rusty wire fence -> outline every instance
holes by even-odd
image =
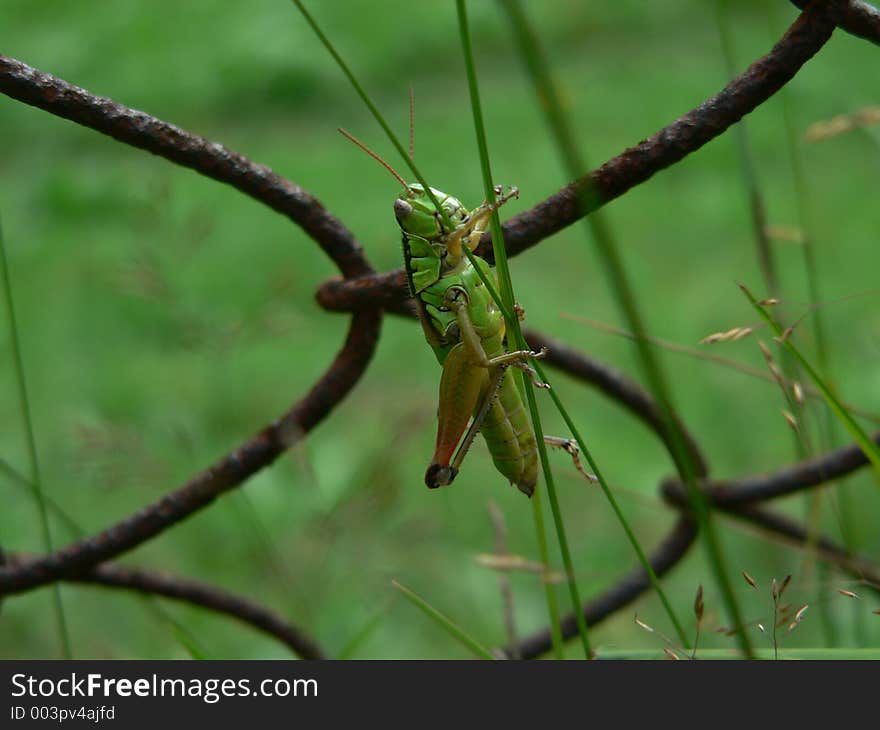
[[[326,653],[314,638],[264,605],[209,584],[149,570],[120,566],[115,560],[211,504],[220,494],[236,489],[302,439],[346,398],[367,368],[378,342],[384,315],[414,316],[402,269],[377,273],[350,230],[305,189],[226,147],[107,98],[103,98],[8,56],[0,56],[0,91],[10,97],[227,184],[287,218],[302,229],[334,263],[342,276],[319,285],[316,297],[321,307],[350,317],[346,339],[325,372],[292,407],[173,491],[104,529],[44,555],[5,553],[0,571],[0,594],[5,600],[54,582],[84,583],[162,596],[196,605],[250,624],[281,642],[302,658],[322,658]],[[866,2],[829,0],[825,2],[796,2],[803,12],[770,51],[713,96],[658,131],[504,224],[505,241],[511,257],[527,250],[691,154],[720,135],[786,85],[829,40],[836,28],[880,46],[880,12]],[[696,434],[686,433],[700,469],[700,484],[712,508],[801,547],[814,539],[819,555],[880,594],[880,566],[822,535],[812,537],[808,527],[768,507],[775,498],[811,489],[861,469],[869,462],[857,445],[849,445],[769,473],[723,482],[714,480]],[[537,331],[524,331],[532,348],[548,347],[548,364],[595,388],[645,424],[663,441],[665,432],[660,411],[645,388],[613,368]],[[680,562],[699,537],[683,484],[672,477],[660,485],[662,498],[679,515],[668,535],[653,547],[648,559],[660,577]],[[638,567],[583,605],[584,616],[591,626],[614,614],[651,588],[646,572]],[[508,654],[531,658],[547,652],[551,644],[549,628],[521,638],[517,645],[503,648]],[[563,633],[568,639],[578,632],[573,614],[563,618]],[[491,244],[486,235],[477,252],[491,261]],[[588,187],[597,193],[585,208],[581,192]],[[880,431],[871,437],[880,445]]]

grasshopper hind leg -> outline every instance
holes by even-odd
[[[544,436],[544,442],[549,446],[566,451],[571,457],[575,467],[584,477],[588,481],[592,483],[598,482],[596,475],[586,471],[581,462],[580,457],[580,450],[576,442],[572,439],[550,436]]]

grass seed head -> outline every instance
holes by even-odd
[[[736,327],[726,331],[713,333],[700,340],[699,344],[708,345],[730,341],[737,341],[746,337],[754,331],[753,327],[748,326],[744,327]]]
[[[785,328],[780,336],[772,338],[778,343],[781,344],[788,340],[794,329],[793,325]]]
[[[781,385],[784,379],[784,377],[780,369],[773,361],[768,362],[768,368],[776,381]]]
[[[816,142],[843,134],[857,128],[864,127],[880,122],[880,106],[869,106],[852,114],[846,115],[840,115],[811,124],[804,134],[804,140],[808,142]]]
[[[808,609],[808,604],[804,604],[797,610],[791,623],[789,624],[788,629],[789,632],[793,631],[800,623],[804,615]]]
[[[770,238],[777,240],[795,243],[803,243],[805,237],[803,233],[800,229],[789,226],[780,226],[768,225],[763,228],[764,234]]]

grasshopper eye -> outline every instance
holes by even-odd
[[[399,221],[407,217],[412,214],[413,208],[409,203],[399,197],[394,204],[394,212],[396,217]]]

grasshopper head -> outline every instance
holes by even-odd
[[[424,187],[416,182],[408,186],[406,193],[398,197],[394,204],[394,212],[399,225],[404,233],[422,238],[432,242],[441,242],[445,235],[451,232],[444,229],[441,218]],[[431,188],[432,192],[451,221],[457,227],[467,218],[468,212],[459,200],[438,190]]]

